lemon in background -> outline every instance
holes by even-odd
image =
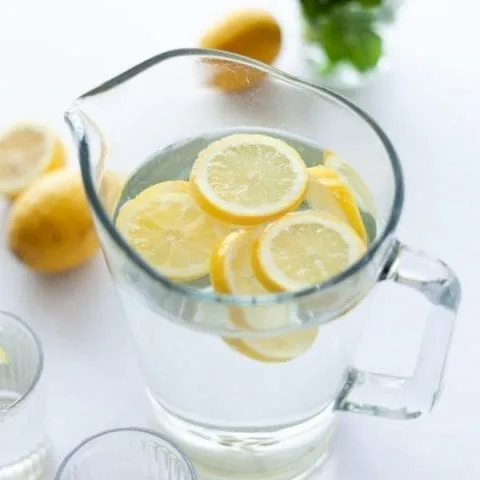
[[[202,48],[215,49],[236,53],[269,64],[273,63],[281,48],[281,29],[274,17],[266,11],[255,9],[244,9],[233,12],[208,30],[202,37],[199,43]],[[213,60],[209,62],[212,69],[210,83],[223,91],[234,91],[244,89],[255,85],[265,75],[261,71],[227,60]]]
[[[65,151],[61,140],[52,132],[44,126],[26,123],[14,126],[0,135],[0,192],[13,199],[40,177],[45,174],[65,166]]]
[[[37,180],[15,201],[9,214],[7,231],[9,247],[18,258],[33,270],[48,273],[60,272],[77,266],[88,260],[97,252],[99,245],[79,173],[66,170],[62,170],[42,176]]]

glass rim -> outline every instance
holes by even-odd
[[[34,377],[33,377],[27,390],[17,400],[3,408],[0,408],[0,414],[7,414],[23,405],[38,386],[41,377],[43,372],[44,364],[44,355],[43,348],[38,336],[30,326],[26,322],[16,315],[10,312],[4,310],[0,310],[0,316],[8,317],[16,326],[18,328],[27,332],[31,337],[38,354],[38,360]]]
[[[233,53],[217,50],[197,48],[182,48],[162,52],[136,65],[81,95],[65,113],[65,120],[69,126],[77,146],[80,162],[80,168],[87,197],[97,218],[116,246],[122,250],[127,259],[135,264],[152,280],[159,283],[166,289],[198,301],[234,306],[247,307],[274,305],[292,302],[325,291],[339,284],[368,265],[384,242],[397,227],[402,209],[404,197],[404,186],[402,170],[398,156],[388,136],[372,117],[342,95],[329,89],[298,78],[283,71],[255,60]],[[320,94],[329,98],[361,119],[373,130],[388,155],[394,178],[394,193],[392,207],[385,225],[381,233],[370,245],[362,257],[338,274],[321,283],[298,290],[254,296],[223,294],[195,289],[170,280],[142,258],[118,232],[98,196],[94,183],[90,161],[85,119],[95,125],[81,110],[82,101],[106,92],[132,79],[143,72],[165,61],[180,57],[199,57],[232,61],[263,72],[270,76],[308,91],[313,94]]]
[[[110,437],[116,434],[121,434],[130,433],[139,434],[153,438],[168,446],[180,461],[190,475],[192,480],[196,480],[197,476],[196,472],[190,459],[177,444],[173,442],[168,438],[150,429],[139,427],[121,427],[102,431],[88,437],[81,442],[72,450],[68,453],[62,461],[55,475],[54,480],[60,480],[62,475],[72,459],[86,447],[95,441],[106,437]]]

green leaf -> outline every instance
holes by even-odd
[[[377,65],[382,53],[382,40],[380,36],[373,31],[364,31],[357,39],[348,46],[350,47],[349,54],[349,58],[351,62],[359,71],[364,72],[372,69]]]
[[[374,30],[374,17],[369,12],[346,9],[338,9],[326,18],[324,23],[321,28],[319,37],[322,46],[327,56],[332,64],[336,64],[343,61],[352,64],[358,71],[365,72],[373,68],[377,65],[382,53],[382,39]]]
[[[331,63],[336,63],[349,58],[348,46],[344,40],[341,30],[339,30],[334,22],[328,21],[323,27],[320,32],[321,44],[325,52]]]
[[[312,20],[316,18],[317,14],[317,9],[316,0],[300,0],[302,11],[307,20]]]
[[[379,6],[382,4],[382,0],[359,0],[360,5],[364,6],[362,7],[367,7],[367,8]]]
[[[304,16],[310,22],[316,21],[324,16],[329,14],[333,9],[340,5],[348,4],[357,1],[355,0],[300,0],[300,2]]]

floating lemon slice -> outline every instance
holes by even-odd
[[[362,178],[355,169],[339,157],[334,151],[328,149],[324,151],[323,160],[325,166],[334,169],[339,175],[343,182],[349,186],[355,197],[356,202],[364,212],[369,212],[374,218],[376,215],[376,206],[374,198],[371,191]]]
[[[259,232],[252,230],[236,230],[227,235],[215,248],[211,258],[210,269],[211,283],[217,292],[228,294],[255,295],[261,295],[269,293],[257,280],[251,267],[251,254],[253,242]]]
[[[0,192],[14,198],[43,174],[61,167],[65,164],[65,152],[62,144],[55,134],[41,126],[30,124],[20,124],[3,133],[0,137]]]
[[[303,201],[308,183],[308,174],[307,169],[299,153],[287,143],[272,137],[256,134],[234,134],[213,142],[200,153],[192,169],[191,180],[202,208],[209,213],[227,222],[239,225],[256,225],[275,219],[288,212],[297,208]]]
[[[189,181],[179,180],[172,180],[158,183],[147,188],[142,191],[136,198],[143,197],[141,198],[146,198],[149,196],[157,196],[162,195],[165,193],[184,193],[188,194],[193,195],[193,192],[191,184]]]
[[[311,210],[289,214],[267,226],[255,243],[253,255],[253,268],[256,276],[267,289],[274,291],[298,290],[324,281],[344,270],[359,258],[365,252],[365,244],[351,227],[330,214]]]
[[[252,269],[251,264],[253,242],[258,235],[256,231],[239,230],[231,233],[217,246],[213,253],[211,263],[211,281],[216,291],[222,293],[242,295],[264,295],[269,293],[256,278]],[[264,338],[234,339],[224,338],[225,342],[244,355],[259,361],[276,363],[290,361],[307,351],[315,341],[318,332],[317,328],[292,333]],[[289,314],[288,307],[284,305],[276,306],[262,306],[250,308],[231,307],[230,312],[232,322],[239,327],[249,330],[259,331],[286,326],[289,322]]]
[[[117,227],[131,246],[148,262],[172,280],[182,282],[196,279],[208,274],[211,254],[216,243],[228,233],[229,227],[218,222],[203,211],[196,202],[194,196],[186,191],[180,191],[177,182],[167,182],[171,185],[158,184],[147,189],[134,199],[127,202],[120,208],[116,223]]]
[[[311,208],[317,211],[324,211],[329,213],[340,219],[342,221],[348,223],[348,219],[344,211],[341,207],[332,189],[327,186],[323,182],[318,179],[316,174],[312,174],[312,170],[318,167],[311,167],[309,171],[310,176],[307,194],[307,202]]]
[[[337,217],[344,222],[347,221],[366,244],[367,240],[367,233],[353,193],[349,186],[345,184],[339,175],[334,169],[320,165],[318,166],[309,168],[309,188],[307,194],[307,200],[312,209],[319,211],[326,211]]]
[[[9,363],[9,359],[8,355],[4,349],[0,347],[0,366],[2,365],[6,365]]]

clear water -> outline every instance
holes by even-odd
[[[282,139],[288,143],[298,151],[308,167],[319,164],[322,159],[323,149],[317,145],[298,137],[292,136],[282,131],[256,128],[252,129],[245,128],[241,129],[225,130],[186,140],[169,146],[154,155],[144,163],[134,172],[130,176],[124,189],[119,206],[129,199],[133,198],[146,188],[157,183],[168,180],[188,180],[192,166],[199,152],[216,140],[234,133],[259,133]]]
[[[13,411],[7,413],[7,409],[21,397],[19,393],[7,390],[0,390],[0,480],[36,480],[41,478],[47,466],[48,460],[48,443],[45,438],[45,431],[40,426],[39,418],[43,418],[43,412],[41,406],[35,402],[34,398]]]
[[[151,279],[139,276],[133,287],[124,288],[122,278],[117,278],[121,299],[131,327],[146,377],[157,428],[161,429],[185,449],[206,479],[285,480],[300,478],[326,457],[335,419],[332,406],[345,381],[351,357],[363,326],[365,302],[340,318],[321,327],[313,346],[304,354],[286,363],[265,363],[251,359],[232,349],[217,336],[185,327],[167,319],[153,304],[152,297],[162,298],[165,294]],[[119,206],[153,184],[172,179],[187,179],[197,154],[214,140],[239,131],[223,131],[178,143],[156,153],[131,174],[119,202]],[[282,139],[297,149],[309,167],[321,163],[323,149],[319,146],[283,132],[241,129],[242,133],[262,133]],[[375,237],[375,221],[368,212],[361,212],[370,238]],[[209,288],[208,277],[192,283],[193,288]],[[185,308],[180,304],[179,315],[185,315]],[[124,267],[119,275],[127,274],[129,269]]]

